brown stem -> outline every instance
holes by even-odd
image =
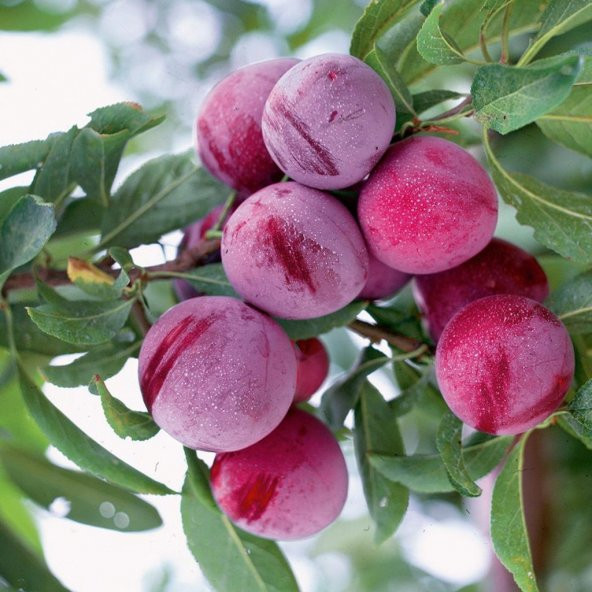
[[[151,324],[147,317],[142,303],[136,300],[132,306],[131,315],[142,335],[145,336],[151,326]]]
[[[348,326],[349,329],[358,334],[369,339],[375,343],[385,339],[390,344],[396,347],[402,351],[408,353],[414,352],[424,346],[422,342],[393,332],[380,326],[371,324],[364,321],[354,320]]]

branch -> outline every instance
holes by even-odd
[[[383,327],[358,320],[355,320],[348,325],[349,329],[361,336],[367,338],[374,343],[384,340],[404,352],[409,353],[420,351],[424,352],[429,350],[426,344],[422,342],[391,331]]]

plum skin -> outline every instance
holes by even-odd
[[[302,61],[283,75],[273,89],[266,102],[262,120],[263,137],[269,152],[279,167],[291,178],[306,185],[320,189],[340,189],[353,185],[365,177],[379,160],[391,141],[395,126],[395,105],[390,91],[378,74],[363,62],[352,56],[340,54],[323,54]]]
[[[234,289],[249,302],[272,315],[289,319],[308,319],[332,313],[355,299],[366,282],[368,265],[368,253],[359,229],[352,215],[337,199],[326,193],[292,182],[271,185],[252,195],[240,205],[228,221],[224,229],[221,248],[223,265],[227,276]]]
[[[296,387],[294,401],[296,403],[308,400],[320,387],[327,377],[329,369],[329,357],[326,349],[322,342],[317,338],[311,338],[309,339],[296,341],[294,344],[298,366],[297,367],[297,374]]]
[[[518,295],[494,295],[473,301],[456,314],[445,328],[437,346],[435,367],[438,384],[449,407],[463,422],[480,431],[492,434],[519,434],[537,425],[558,408],[570,386],[574,371],[574,353],[570,337],[562,323],[553,313],[536,301]]]
[[[439,273],[416,276],[414,282],[414,293],[415,299],[427,322],[430,334],[434,340],[438,340],[447,323],[456,312],[472,301],[487,296],[499,294],[513,294],[527,297],[542,303],[550,293],[546,274],[533,256],[513,244],[494,237],[487,247],[470,259],[456,267]]]
[[[241,449],[263,438],[280,423],[293,400],[296,381],[296,360],[292,344],[284,332],[275,321],[236,299],[226,297],[204,296],[185,301],[172,307],[150,328],[144,340],[139,357],[139,375],[141,391],[147,408],[156,423],[171,436],[190,448],[217,452]]]
[[[348,484],[348,475],[344,457],[338,444],[331,432],[324,424],[313,416],[293,407],[280,425],[267,437],[246,449],[217,455],[211,470],[211,483],[214,496],[221,509],[241,528],[256,535],[271,539],[290,540],[308,537],[320,531],[334,521],[340,513],[346,500]]]
[[[369,261],[368,278],[364,287],[358,296],[361,299],[373,300],[389,298],[395,295],[400,289],[404,287],[411,278],[409,274],[400,271],[386,265],[369,253]]]
[[[232,72],[217,84],[206,97],[196,122],[196,138],[197,148],[201,161],[213,176],[239,191],[244,197],[265,186],[281,179],[282,174],[270,156],[264,144],[261,129],[261,120],[265,102],[274,85],[281,76],[300,60],[290,58],[279,58],[249,65]]]
[[[496,190],[485,170],[468,152],[449,141],[437,137],[415,136],[392,145],[364,183],[358,204],[358,217],[370,251],[374,256],[387,265],[403,272],[415,274],[435,273],[457,266],[482,250],[490,240],[496,227],[498,207]]]

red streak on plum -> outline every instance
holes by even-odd
[[[185,317],[164,337],[151,358],[141,378],[141,389],[147,409],[151,411],[153,404],[169,373],[177,361],[182,352],[194,343],[206,332],[216,319],[217,315],[213,315],[196,321],[192,316]]]
[[[236,499],[237,501],[236,510],[239,516],[246,519],[249,522],[259,519],[265,511],[276,493],[280,478],[278,476],[274,476],[263,474],[258,474],[248,481],[238,490]]]
[[[335,109],[330,115],[329,119],[329,123],[332,123],[335,119],[338,114],[338,113]]]
[[[302,251],[305,241],[304,237],[298,235],[290,231],[286,224],[276,217],[271,217],[266,220],[264,238],[272,248],[271,250],[273,258],[283,267],[286,281],[288,283],[297,282],[306,285],[312,293],[316,293],[316,287],[313,280],[312,274],[304,254]],[[318,248],[318,244],[314,243],[313,246]]]
[[[484,368],[483,375],[490,377],[489,381],[482,381],[478,388],[479,398],[476,402],[477,418],[477,429],[489,433],[495,433],[499,425],[504,423],[504,419],[508,415],[509,391],[511,380],[510,371],[510,363],[507,352],[499,348],[497,357],[486,356],[483,361]]]

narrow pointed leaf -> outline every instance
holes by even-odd
[[[399,430],[396,417],[378,391],[366,381],[355,409],[354,443],[358,467],[361,475],[367,506],[376,528],[375,539],[377,543],[383,542],[392,536],[406,513],[410,493],[406,487],[388,480],[370,464],[367,455],[371,451],[379,451],[389,454],[405,455],[404,446]]]
[[[522,592],[539,592],[534,572],[524,513],[522,489],[522,481],[524,457],[524,448],[527,439],[526,435],[515,447],[510,454],[503,469],[497,478],[493,493],[491,515],[491,535],[495,551],[502,564],[512,573],[517,584]]]
[[[444,2],[440,2],[431,9],[417,37],[417,49],[419,53],[424,59],[430,63],[440,65],[450,65],[462,63],[464,60],[464,56],[461,50],[453,39],[441,30],[440,25],[440,17],[444,6]]]
[[[54,141],[56,140],[58,135],[54,134],[45,140],[37,140],[24,143],[0,147],[0,180],[37,168],[46,158]]]
[[[106,418],[110,426],[119,437],[124,438],[129,438],[133,440],[146,440],[151,438],[157,434],[160,429],[154,422],[149,414],[145,412],[133,411],[110,393],[100,376],[95,375],[91,383],[98,393],[101,398],[102,407]]]
[[[464,460],[462,442],[462,422],[452,413],[448,412],[443,417],[439,427],[436,439],[436,444],[447,473],[449,480],[456,490],[464,496],[475,497],[481,495],[481,488],[475,484],[469,475]]]
[[[571,414],[588,432],[592,437],[592,380],[588,380],[577,392],[573,400],[569,403],[568,408]]]
[[[230,592],[298,592],[298,586],[289,565],[280,549],[275,542],[253,536],[235,527],[226,516],[217,507],[210,492],[207,466],[195,456],[194,451],[187,451],[188,471],[183,490],[181,505],[181,513],[183,525],[189,548],[204,574],[215,589]]]
[[[229,296],[239,298],[236,292],[232,287],[225,273],[221,263],[214,263],[181,273],[169,273],[159,274],[159,277],[172,277],[182,279],[188,282],[199,292],[209,295],[216,295]]]
[[[43,457],[5,445],[0,445],[0,460],[15,484],[33,501],[51,511],[52,502],[58,500],[63,508],[63,517],[88,525],[128,532],[149,530],[161,526],[162,520],[154,507],[125,489],[105,482],[90,475],[56,466]]]
[[[547,302],[547,306],[560,318],[572,334],[581,334],[592,333],[592,272],[588,272],[578,276],[564,284],[550,296]]]
[[[19,375],[22,394],[31,415],[53,445],[68,458],[82,469],[96,476],[132,491],[140,493],[163,495],[173,493],[169,488],[135,469],[112,454],[83,432],[56,407],[51,403],[28,376],[23,368],[19,365]]]

